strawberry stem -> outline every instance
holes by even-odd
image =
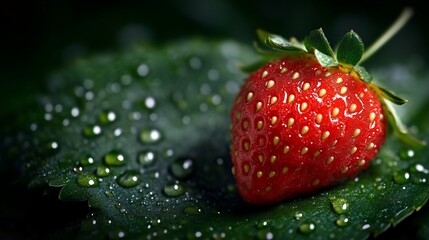
[[[413,11],[409,6],[402,11],[400,15],[392,25],[373,43],[364,53],[361,59],[358,64],[360,64],[369,58],[378,50],[400,30],[408,21],[412,16],[413,15]]]

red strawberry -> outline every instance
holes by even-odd
[[[277,202],[333,185],[344,179],[354,177],[363,169],[367,167],[385,141],[386,131],[386,118],[392,119],[391,123],[396,123],[383,98],[402,104],[405,100],[370,82],[369,74],[361,67],[357,65],[363,54],[363,44],[358,35],[352,31],[347,33],[334,53],[321,29],[310,32],[304,41],[304,45],[290,42],[278,36],[259,31],[259,36],[266,45],[278,51],[279,57],[273,59],[252,73],[245,81],[237,97],[230,116],[232,123],[232,150],[233,171],[239,192],[246,201],[253,204],[268,204]],[[401,129],[395,128],[399,134],[406,135]]]

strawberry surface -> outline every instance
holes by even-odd
[[[337,183],[344,179],[353,177],[366,167],[375,156],[385,141],[386,123],[382,106],[376,92],[353,71],[347,72],[338,67],[323,67],[312,54],[301,54],[281,58],[270,62],[252,73],[245,81],[237,97],[231,112],[232,132],[232,146],[231,150],[233,169],[239,192],[246,201],[253,204],[270,204],[319,190]]]

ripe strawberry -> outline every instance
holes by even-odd
[[[303,44],[286,40],[278,36],[261,31],[257,32],[263,43],[276,51],[272,59],[252,73],[245,81],[237,97],[230,115],[232,126],[232,152],[233,170],[239,192],[246,201],[253,204],[269,204],[321,189],[335,184],[342,180],[356,176],[361,170],[367,167],[385,141],[386,131],[386,119],[396,126],[397,121],[385,101],[386,99],[398,104],[404,104],[405,100],[372,83],[369,74],[358,64],[364,52],[363,44],[359,36],[352,31],[346,34],[335,52],[331,48],[322,30],[318,29],[311,32],[305,39]],[[406,136],[406,131],[397,127],[393,129],[402,136]]]

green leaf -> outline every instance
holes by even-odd
[[[314,49],[315,55],[318,61],[322,66],[327,67],[337,66],[338,64],[335,60],[335,59],[321,52],[316,49],[315,51]]]
[[[364,46],[363,42],[359,36],[358,34],[353,31],[347,32],[339,44],[336,54],[338,62],[347,65],[355,66],[360,60],[364,52]]]
[[[332,58],[333,59],[335,59],[335,55],[322,29],[321,28],[312,31],[306,36],[304,40],[304,44],[308,52],[312,52],[316,49],[320,52]]]
[[[246,204],[235,189],[229,154],[230,135],[229,131],[229,113],[236,94],[246,76],[235,67],[237,63],[247,64],[258,59],[252,49],[235,42],[218,42],[203,40],[190,40],[157,47],[142,45],[122,52],[97,56],[79,61],[53,74],[48,83],[50,92],[42,96],[25,111],[21,110],[16,119],[2,119],[6,124],[1,133],[0,157],[23,171],[19,178],[33,187],[62,186],[59,198],[69,201],[87,200],[92,210],[82,219],[70,219],[66,222],[77,223],[76,230],[64,229],[65,235],[73,239],[139,238],[186,239],[202,238],[207,239],[316,239],[367,239],[370,235],[379,234],[396,225],[426,203],[429,197],[428,179],[429,175],[429,149],[415,149],[403,144],[390,134],[380,153],[370,166],[356,178],[316,193],[272,206],[258,207]],[[427,138],[429,129],[426,120],[414,120],[415,127],[425,130],[419,134]],[[422,105],[413,112],[405,112],[410,116],[424,109]],[[20,125],[14,132],[10,124]]]
[[[409,101],[408,100],[400,97],[391,91],[388,90],[382,87],[378,86],[377,86],[373,84],[373,86],[376,86],[376,88],[382,97],[391,102],[395,104],[400,105],[404,104]]]
[[[370,83],[372,81],[372,77],[371,76],[366,70],[364,67],[357,65],[353,67],[353,70],[357,72],[361,80],[363,80],[365,82]]]
[[[281,51],[305,51],[304,49],[278,35],[266,32],[266,31],[259,29],[258,28],[257,33],[259,40],[263,43],[268,47],[274,50]]]
[[[386,101],[382,98],[381,100],[383,104],[384,112],[387,116],[387,118],[394,133],[397,137],[398,139],[402,141],[406,144],[411,147],[418,148],[424,147],[426,144],[426,142],[418,139],[411,135],[410,133],[401,120],[398,116],[395,109],[391,104],[391,103]]]

